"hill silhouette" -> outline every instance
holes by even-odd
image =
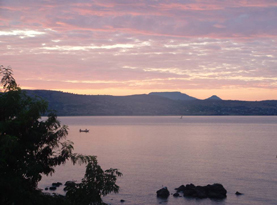
[[[48,101],[50,109],[56,110],[58,115],[63,116],[90,116],[94,115],[103,116],[113,115],[117,116],[148,115],[277,115],[277,100],[259,101],[243,101],[210,99],[202,100],[195,99],[193,100],[188,100],[172,99],[158,95],[152,94],[133,95],[127,96],[95,95],[84,95],[72,94],[58,91],[40,90],[26,90],[27,94],[33,96],[38,96]]]
[[[155,95],[168,98],[174,100],[197,100],[197,98],[192,97],[186,94],[184,94],[180,92],[152,92],[148,94],[151,95]]]
[[[207,100],[222,100],[222,99],[215,95],[212,95],[212,96],[206,99]]]

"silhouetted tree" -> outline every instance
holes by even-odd
[[[115,184],[117,177],[123,175],[116,169],[109,169],[104,172],[98,164],[96,158],[89,162],[87,166],[85,175],[81,183],[77,183],[73,182],[67,183],[65,189],[67,191],[66,195],[71,201],[81,205],[85,205],[93,203],[94,204],[103,204],[101,197],[106,195],[112,192],[116,193],[119,191],[119,187]]]
[[[86,163],[87,167],[85,179],[78,188],[82,193],[83,187],[87,186],[86,190],[90,192],[99,191],[99,195],[91,197],[84,193],[79,194],[84,197],[87,204],[101,202],[101,196],[113,192],[117,192],[118,188],[116,184],[116,176],[121,176],[117,169],[113,169],[104,176],[101,167],[97,165],[97,161],[95,156],[86,156],[79,154],[73,153],[73,142],[64,140],[68,133],[68,127],[60,124],[55,113],[47,110],[48,106],[47,102],[37,97],[29,97],[20,88],[13,77],[12,69],[0,66],[0,74],[3,76],[1,82],[4,90],[0,94],[0,204],[46,204],[39,197],[41,193],[37,188],[37,184],[41,179],[43,174],[48,175],[53,173],[55,166],[63,164],[69,159],[74,163]],[[45,121],[41,120],[41,115],[47,111],[49,114]],[[106,184],[95,189],[93,184],[100,184]],[[74,199],[74,193],[69,193],[70,198]],[[89,180],[91,175],[95,176],[95,180]]]

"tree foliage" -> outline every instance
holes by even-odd
[[[6,68],[2,65],[0,65],[0,74],[4,77],[2,77],[1,81],[0,81],[3,86],[3,88],[6,90],[4,91],[17,90],[20,88],[17,85],[17,84],[13,76],[13,72],[11,68],[9,67]]]
[[[123,175],[116,169],[109,169],[104,172],[98,164],[96,158],[94,158],[87,164],[86,171],[85,175],[81,183],[69,182],[66,185],[65,190],[67,191],[66,195],[71,201],[81,205],[86,205],[91,203],[96,204],[102,204],[101,196],[104,196],[112,192],[116,193],[119,191],[119,187],[115,184],[117,177]]]
[[[40,203],[35,196],[39,196],[37,188],[38,183],[41,179],[43,174],[48,175],[53,173],[56,166],[63,164],[68,160],[78,164],[87,163],[86,175],[82,182],[76,186],[74,194],[72,188],[68,187],[69,195],[68,199],[74,199],[78,197],[84,198],[85,204],[95,203],[101,202],[101,196],[118,191],[118,186],[115,184],[116,180],[116,176],[122,176],[116,169],[111,169],[104,172],[98,164],[95,156],[89,156],[73,153],[73,142],[65,140],[68,133],[68,127],[60,124],[55,113],[47,110],[47,102],[37,97],[30,97],[23,91],[18,86],[13,76],[12,69],[1,66],[0,73],[2,76],[1,83],[5,91],[0,93],[0,191],[0,204],[30,204],[32,201],[34,205]],[[47,112],[49,113],[45,121],[41,120],[41,115]]]

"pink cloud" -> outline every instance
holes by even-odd
[[[27,1],[5,1],[0,3],[0,60],[2,65],[10,65],[14,68],[16,76],[23,86],[50,89],[87,89],[99,89],[110,90],[114,88],[118,90],[146,90],[157,89],[161,90],[172,89],[176,90],[195,89],[221,89],[234,87],[239,88],[259,88],[276,89],[277,35],[277,2],[272,0],[241,0],[235,1],[209,0],[179,1],[175,0],[147,1],[114,0],[100,1],[78,1],[72,0],[35,2]],[[91,80],[98,83],[89,83]]]
[[[176,1],[161,1],[161,3],[150,3],[142,1],[138,3],[130,3],[130,1],[113,1],[90,3],[68,3],[67,5],[59,4],[38,4],[30,5],[29,9],[24,5],[25,10],[19,11],[21,4],[15,6],[14,12],[18,11],[17,15],[21,15],[20,19],[22,23],[21,27],[36,25],[40,25],[60,31],[68,31],[72,29],[95,31],[120,32],[135,34],[164,36],[181,37],[193,37],[230,38],[246,38],[260,36],[275,36],[276,30],[274,24],[276,17],[273,12],[265,12],[261,9],[273,10],[273,6],[277,3],[273,1],[221,1],[216,0],[210,1],[202,1],[204,0],[191,3],[176,3]],[[272,26],[264,27],[270,17],[272,20]],[[239,18],[246,13],[250,16],[249,20]],[[1,6],[5,9],[8,6]],[[257,12],[262,14],[256,15]]]

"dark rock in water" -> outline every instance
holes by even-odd
[[[202,199],[203,198],[214,198],[221,199],[226,198],[227,191],[226,190],[221,184],[216,184],[204,186],[196,186],[192,184],[188,184],[185,186],[183,185],[178,188],[176,188],[177,191],[182,192],[183,192],[184,197],[190,197]]]
[[[235,194],[238,195],[242,195],[244,194],[237,191]]]
[[[201,198],[207,198],[208,196],[206,190],[206,188],[202,186],[197,186],[195,189],[196,193],[196,197],[199,198],[203,199]]]
[[[46,187],[45,190],[48,190],[48,187]]]
[[[183,191],[184,198],[185,197],[197,197],[197,193],[195,189],[187,189]]]
[[[174,189],[178,192],[181,192],[185,190],[186,187],[183,185],[182,185],[179,187]]]
[[[227,197],[227,192],[225,188],[222,186],[224,185],[218,184],[217,183],[212,185],[207,185],[206,187],[208,196],[209,198],[213,198],[222,199]]]
[[[179,192],[173,194],[174,197],[179,197],[181,195],[178,193]]]
[[[55,183],[59,186],[61,186],[63,184],[60,182]]]
[[[58,187],[63,184],[60,182],[56,182],[58,183],[52,183],[52,186]]]
[[[121,203],[125,202],[125,200],[121,199],[120,201]]]
[[[156,194],[157,192],[157,197],[164,198],[168,198],[168,197],[170,194],[167,188],[168,187],[163,187],[163,188],[157,191]]]
[[[49,189],[52,191],[56,190],[56,187],[54,186],[50,187]]]
[[[186,188],[190,189],[194,189],[195,187],[195,185],[193,184],[189,184],[185,186],[187,187]]]

